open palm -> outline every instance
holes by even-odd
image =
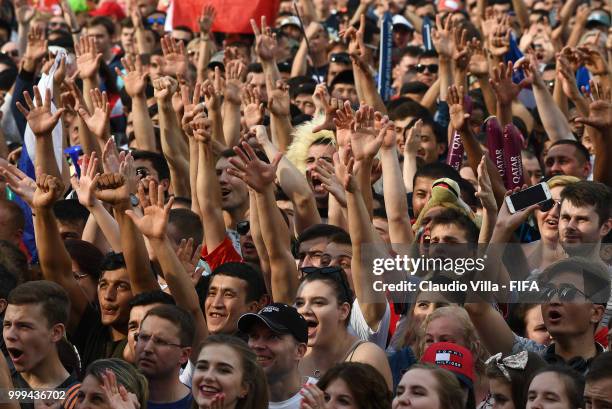
[[[235,167],[228,170],[230,174],[241,179],[257,192],[262,193],[270,185],[274,182],[276,175],[276,169],[283,155],[278,152],[271,164],[268,164],[260,160],[256,155],[252,147],[248,143],[243,142],[241,147],[235,147],[234,150],[238,156],[230,159],[230,163]]]
[[[37,86],[34,86],[34,95],[36,103],[35,105],[28,92],[24,90],[24,98],[27,105],[27,108],[23,106],[20,102],[17,102],[17,107],[26,119],[33,133],[38,137],[49,136],[54,128],[57,124],[65,108],[58,109],[55,113],[51,113],[51,92],[48,88],[46,91],[45,100],[43,103],[40,92]]]
[[[353,133],[351,135],[351,145],[354,156],[357,162],[374,158],[378,152],[383,142],[384,134],[380,134],[374,127],[374,109],[366,105],[363,105],[357,113],[355,117],[355,124]]]
[[[97,53],[97,48],[95,44],[94,39],[83,36],[80,41],[76,46],[76,50],[77,60],[76,60],[80,78],[83,79],[94,78],[97,74],[103,54]]]
[[[166,233],[169,215],[173,201],[173,197],[171,197],[168,203],[164,204],[164,189],[162,185],[159,185],[154,181],[150,179],[148,188],[149,196],[148,201],[145,194],[143,185],[139,184],[138,193],[139,199],[144,208],[142,217],[138,217],[131,209],[125,212],[132,220],[141,233],[150,239],[163,239]]]

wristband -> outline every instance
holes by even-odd
[[[82,27],[79,27],[81,28],[71,30],[72,35],[73,34],[77,34],[81,33],[82,29]]]

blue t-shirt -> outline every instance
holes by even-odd
[[[169,403],[159,403],[147,402],[147,408],[150,409],[190,409],[192,404],[193,397],[191,393],[188,393],[185,397],[178,401]]]

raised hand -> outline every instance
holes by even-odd
[[[63,108],[58,109],[53,115],[51,112],[51,93],[50,89],[46,89],[45,100],[43,103],[38,86],[34,86],[33,90],[36,103],[35,105],[30,95],[27,91],[24,91],[24,98],[27,105],[27,108],[23,106],[20,102],[15,103],[19,110],[25,117],[34,135],[38,137],[46,137],[51,135],[51,133],[57,124],[65,109]]]
[[[439,55],[446,57],[449,59],[453,58],[455,51],[453,36],[451,16],[448,15],[444,23],[442,21],[440,14],[436,14],[436,27],[432,31],[431,35],[434,46]]]
[[[473,50],[473,43],[477,41],[474,37],[471,42],[467,42],[467,30],[465,29],[453,28],[454,46],[455,50],[453,56],[457,69],[465,72],[468,68]]]
[[[468,70],[470,74],[479,77],[485,77],[489,75],[489,66],[487,58],[485,54],[484,49],[480,41],[474,39],[469,46],[472,51],[470,60],[468,66]]]
[[[125,76],[117,67],[115,69],[118,76],[123,80],[126,92],[131,98],[139,96],[144,96],[144,91],[146,87],[146,79],[149,74],[143,66],[139,56],[138,55],[134,61],[131,57],[122,58],[121,60],[126,72]]]
[[[577,48],[578,54],[580,59],[590,72],[594,75],[608,75],[609,69],[608,65],[604,56],[600,51],[596,48],[585,46],[581,46]]]
[[[337,117],[337,111],[341,108],[343,108],[341,101],[336,98],[330,98],[330,97],[324,84],[318,84],[312,99],[318,102],[325,115],[324,123],[314,127],[312,132],[315,133],[324,130],[334,130],[336,129],[334,121]]]
[[[404,152],[405,156],[416,157],[419,150],[421,146],[421,133],[423,121],[420,118],[408,131],[404,147]]]
[[[219,68],[215,66],[213,81],[207,80],[202,84],[202,92],[205,98],[205,104],[209,114],[213,111],[219,111],[221,108],[221,101],[222,103],[221,93],[223,88],[221,74]]]
[[[522,69],[524,73],[526,78],[520,84],[531,84],[535,87],[546,90],[548,93],[547,87],[542,78],[539,71],[537,59],[533,53],[528,54],[516,61],[515,69]]]
[[[192,122],[191,125],[193,129],[193,136],[197,142],[203,144],[208,148],[212,148],[211,142],[212,140],[212,124],[210,119],[204,117],[204,114],[202,114],[203,118],[200,120],[197,119]]]
[[[478,187],[477,191],[475,195],[480,201],[484,209],[492,212],[492,214],[496,214],[498,209],[497,208],[497,203],[493,192],[492,185],[488,172],[485,155],[483,155],[477,169],[477,177]]]
[[[109,104],[106,91],[102,92],[97,88],[90,91],[90,94],[93,106],[93,114],[90,114],[88,110],[86,110],[84,104],[79,106],[78,113],[85,123],[90,131],[99,139],[103,139],[105,135],[107,127],[109,126],[110,114],[110,102]]]
[[[362,105],[355,115],[355,120],[352,134],[351,135],[351,147],[356,162],[361,162],[367,160],[372,160],[378,152],[383,142],[385,132],[378,132],[375,126],[375,112],[373,108],[367,105]]]
[[[144,212],[142,217],[138,216],[132,209],[124,211],[132,220],[143,235],[150,239],[162,240],[165,238],[170,211],[175,197],[171,197],[166,204],[164,204],[165,192],[163,185],[158,185],[154,180],[150,180],[148,187],[148,198],[141,183],[138,188],[138,196]]]
[[[344,41],[349,43],[348,49],[347,51],[353,58],[358,57],[365,58],[365,43],[364,39],[365,31],[365,14],[360,15],[360,22],[358,30],[352,26],[343,31],[340,32],[339,35]],[[317,29],[319,28],[313,25],[316,24],[320,27],[319,23],[312,22],[308,29]],[[308,30],[306,33],[308,34]]]
[[[353,124],[355,120],[355,116],[349,101],[345,101],[343,105],[336,111],[336,116],[333,120],[336,127],[336,137],[339,148],[348,148],[350,145],[351,135],[353,127]]]
[[[523,223],[527,220],[530,214],[540,206],[536,204],[515,213],[514,214],[510,213],[506,200],[504,200],[497,217],[497,225],[508,231],[514,231]],[[523,185],[522,187],[518,187],[505,193],[506,197],[522,190],[527,189],[527,185]]]
[[[196,285],[199,281],[205,268],[203,267],[198,267],[199,262],[202,249],[202,244],[198,245],[195,250],[193,249],[194,243],[193,238],[189,238],[188,240],[182,239],[176,251],[176,255],[191,278],[193,284]]]
[[[34,209],[47,208],[52,208],[53,204],[62,197],[64,190],[64,186],[60,179],[50,175],[44,174],[40,174],[36,180],[36,188],[32,200],[32,205]]]
[[[154,93],[155,98],[159,101],[171,102],[170,101],[172,97],[178,89],[178,82],[169,76],[165,76],[157,79],[153,81]]]
[[[27,0],[15,0],[15,15],[18,25],[28,26],[36,13],[35,9],[29,5]]]
[[[575,74],[571,67],[569,60],[561,53],[557,55],[557,80],[561,82],[562,88],[565,95],[569,97],[574,98],[580,97],[580,93],[576,81]]]
[[[354,170],[355,160],[350,149],[348,149],[346,153],[342,159],[337,151],[334,153],[333,158],[334,167],[336,174],[336,176],[341,183],[346,192],[354,193],[358,188],[354,175]]]
[[[127,391],[127,389],[122,385],[117,384],[116,376],[112,370],[108,369],[102,375],[102,389],[109,403],[109,407],[116,409],[139,409],[140,405],[135,394]]]
[[[47,42],[44,30],[38,26],[35,26],[30,29],[28,33],[26,50],[24,55],[24,59],[33,60],[31,61],[37,62],[46,56],[48,51],[47,46]]]
[[[161,46],[163,55],[166,63],[165,66],[165,74],[173,76],[184,75],[187,73],[188,59],[183,42],[179,42],[167,34],[166,36],[161,39]]]
[[[241,105],[241,91],[244,87],[243,77],[247,67],[239,60],[232,60],[227,63],[225,71],[226,76],[224,96],[224,100],[234,105]]]
[[[246,86],[242,95],[242,100],[244,113],[244,117],[247,127],[250,128],[254,126],[259,125],[263,123],[264,113],[264,109],[263,105],[260,101],[259,97],[256,92],[256,89],[252,86]]]
[[[193,137],[193,128],[191,123],[196,116],[198,114],[204,110],[204,106],[200,103],[201,91],[201,84],[196,83],[191,101],[189,97],[189,87],[185,85],[180,87],[183,104],[183,116],[181,120],[181,125],[183,130],[188,137]]]
[[[98,159],[94,150],[91,155],[84,154],[81,170],[81,175],[79,179],[75,174],[71,178],[71,183],[73,190],[77,193],[78,199],[80,204],[89,209],[95,205],[96,201],[95,191],[100,174],[97,173],[98,163]]]
[[[209,34],[215,18],[216,16],[216,11],[213,5],[203,5],[202,13],[198,21],[201,34]]]
[[[3,176],[10,189],[29,205],[31,207],[33,207],[33,201],[34,193],[37,187],[36,182],[14,165],[9,164],[5,167],[0,167],[0,175]]]
[[[612,106],[611,89],[603,90],[599,84],[591,80],[590,83],[591,94],[593,101],[589,106],[589,115],[587,118],[581,117],[576,118],[575,121],[595,128],[600,131],[604,135],[609,135],[610,129],[612,129]],[[612,141],[607,141],[607,143],[611,143]]]
[[[122,156],[123,152],[120,154],[118,150],[115,142],[113,138],[109,138],[104,147],[102,153],[102,162],[103,168],[105,173],[118,173],[120,168],[120,164],[123,160]]]
[[[76,60],[80,78],[83,79],[92,79],[96,77],[102,58],[102,54],[97,52],[95,41],[92,37],[82,36],[79,42],[75,46],[77,60]]]
[[[267,24],[265,16],[261,16],[261,32],[254,19],[250,20],[255,36],[255,50],[258,57],[264,62],[268,62],[273,61],[278,46],[276,38],[276,34],[273,33],[271,29]]]
[[[126,182],[126,178],[121,173],[105,173],[98,177],[97,189],[95,194],[98,199],[114,206],[121,205],[125,205],[129,206],[130,202],[130,190]]]
[[[277,116],[281,116],[281,117],[290,115],[290,104],[289,87],[283,80],[278,80],[276,83],[276,88],[272,90],[268,93],[268,108],[271,114]]]
[[[453,84],[448,90],[448,96],[447,96],[452,129],[463,130],[468,126],[468,119],[470,118],[470,114],[465,111],[464,102],[465,104],[463,86],[458,88]]]
[[[517,97],[521,90],[523,88],[528,85],[528,80],[524,80],[519,84],[515,84],[512,80],[513,64],[510,60],[507,64],[501,63],[493,69],[493,75],[490,81],[492,87],[500,104],[508,106]]]
[[[234,151],[238,156],[229,159],[234,168],[229,168],[228,173],[243,180],[251,188],[260,193],[264,192],[267,186],[273,184],[276,176],[276,170],[282,157],[282,153],[277,153],[272,162],[268,164],[260,160],[256,155],[252,147],[247,143],[243,142],[240,147],[234,147]],[[255,132],[266,132],[260,129]]]
[[[510,43],[510,38],[511,32],[509,23],[508,16],[503,16],[500,22],[497,26],[495,30],[490,34],[489,41],[489,49],[492,55],[498,58],[502,57],[509,51]]]
[[[334,166],[327,161],[320,158],[317,162],[312,173],[315,176],[321,181],[322,187],[335,197],[342,207],[346,207],[347,204],[346,199],[345,191],[344,187],[336,175]]]

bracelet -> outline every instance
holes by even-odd
[[[73,34],[77,34],[81,32],[82,31],[82,27],[79,27],[81,28],[71,30],[72,35]]]

